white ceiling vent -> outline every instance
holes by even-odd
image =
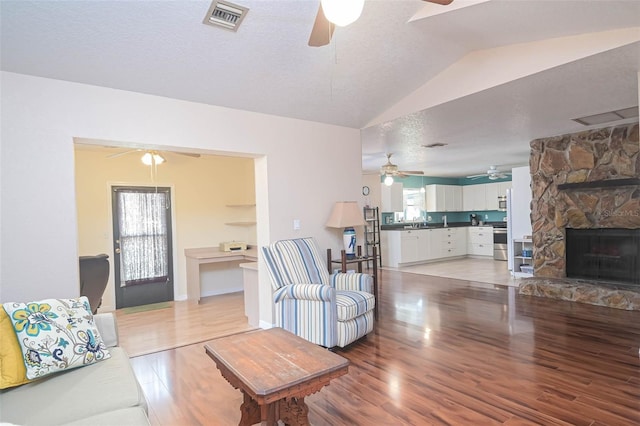
[[[221,27],[235,32],[250,9],[233,4],[232,3],[214,0],[207,13],[203,22],[204,24]]]
[[[631,118],[638,117],[638,106],[603,113],[590,116],[581,117],[572,120],[575,121],[586,126],[602,124],[621,120]]]

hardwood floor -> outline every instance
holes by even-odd
[[[150,311],[131,313],[121,310],[115,310],[118,323],[120,344],[131,357],[147,354],[200,342],[207,340],[253,329],[249,324],[244,313],[244,305],[243,292],[204,298],[197,304],[185,301],[169,303],[170,307]]]
[[[407,425],[445,424],[460,425],[640,425],[640,365],[638,354],[640,339],[640,312],[618,310],[596,306],[517,295],[517,288],[384,270],[380,277],[380,317],[372,334],[337,352],[351,361],[349,372],[307,399],[310,420],[313,425]],[[151,423],[155,425],[235,425],[240,419],[241,394],[224,380],[200,343],[131,359],[149,403]]]

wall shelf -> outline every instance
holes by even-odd
[[[246,214],[240,215],[242,219],[246,218],[248,220],[241,220],[226,222],[225,225],[247,227],[256,225],[256,220],[254,220],[255,216],[255,212],[251,211],[250,215],[248,211]],[[241,203],[239,204],[227,204],[226,207],[231,208],[238,208],[243,209],[244,212],[247,209],[253,208],[257,205],[254,203]]]
[[[516,253],[512,256],[513,262],[513,266],[512,275],[516,278],[531,277],[534,275],[530,273],[520,271],[520,265],[532,265],[532,256],[523,256],[522,254],[523,250],[533,250],[532,240],[528,238],[521,238],[519,239],[513,239],[512,241],[513,253]]]

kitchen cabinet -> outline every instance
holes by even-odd
[[[440,230],[441,242],[441,250],[440,254],[442,258],[462,256],[466,255],[466,228],[445,228]]]
[[[399,258],[398,263],[406,263],[415,262],[419,260],[418,252],[419,246],[419,237],[417,234],[418,231],[400,231],[400,254]]]
[[[467,254],[477,256],[484,256],[493,257],[493,227],[478,226],[476,227],[467,227]]]
[[[382,239],[382,261],[384,266],[397,267],[403,264],[414,263],[427,260],[426,232],[423,237],[423,230],[417,229],[412,229],[408,230],[382,231],[381,235]]]
[[[511,182],[500,182],[498,183],[489,183],[473,185],[467,185],[462,187],[462,191],[463,207],[464,211],[493,211],[498,210],[498,196],[506,196],[506,190],[511,187]]]
[[[381,212],[404,212],[403,199],[403,184],[399,182],[394,182],[392,185],[388,186],[382,183],[381,184]]]
[[[506,196],[507,192],[507,189],[511,189],[512,185],[512,181],[506,181],[504,182],[500,182],[496,184],[498,187],[498,196]]]
[[[410,229],[402,230],[382,231],[382,256],[383,266],[396,267],[455,257],[467,255],[467,227],[454,228]]]
[[[462,187],[457,185],[446,185],[434,184],[425,186],[425,209],[429,212],[447,212],[462,211]]]
[[[477,185],[466,185],[462,187],[463,201],[463,211],[481,211],[486,210],[486,205],[485,184],[479,184]]]
[[[499,187],[498,189],[499,183],[491,183],[489,184],[485,184],[485,210],[498,210],[499,206],[498,205]]]

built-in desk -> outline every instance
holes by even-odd
[[[242,251],[233,251],[229,252],[221,251],[216,247],[209,248],[201,248],[185,249],[186,262],[187,288],[187,297],[189,301],[194,301],[199,302],[201,297],[200,265],[204,264],[237,261],[257,262],[258,256],[258,249],[252,248]]]

